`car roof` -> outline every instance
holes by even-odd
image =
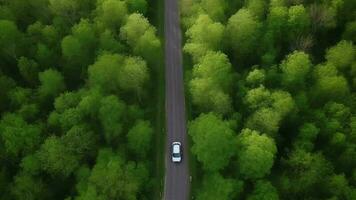
[[[174,144],[173,147],[173,153],[180,153],[180,146],[178,144]]]

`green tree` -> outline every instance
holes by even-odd
[[[143,58],[151,63],[155,62],[158,58],[159,53],[160,49],[160,41],[156,35],[156,30],[142,14],[134,13],[129,16],[127,20],[125,25],[120,28],[120,37],[127,42],[132,49],[135,55],[143,56]]]
[[[33,91],[30,89],[29,88],[15,87],[8,93],[8,96],[11,102],[10,104],[11,106],[12,107],[16,109],[22,107],[20,106],[25,105],[31,103],[32,97],[31,99]]]
[[[88,65],[94,61],[95,54],[95,50],[97,43],[97,37],[95,34],[94,26],[87,20],[82,19],[79,23],[74,25],[72,28],[72,34],[64,37],[61,43],[61,47],[63,56],[66,62],[63,68],[67,80],[70,80],[67,82],[73,83],[78,82],[78,77],[83,78],[85,77]]]
[[[247,9],[254,15],[259,19],[263,19],[264,18],[267,11],[268,7],[267,1],[263,0],[248,0],[246,4],[247,4]]]
[[[60,138],[53,136],[49,136],[42,145],[38,153],[39,159],[41,163],[41,168],[46,171],[53,175],[60,175],[66,177],[70,175],[73,171],[79,167],[79,160],[77,156],[71,152],[64,142]]]
[[[314,147],[314,142],[320,130],[320,129],[316,127],[313,123],[304,123],[300,128],[296,139],[294,144],[296,147],[297,148],[303,149],[306,151],[312,151]]]
[[[106,142],[110,144],[114,144],[118,139],[122,132],[122,120],[123,120],[126,107],[126,105],[114,95],[109,96],[105,97],[100,101],[101,105],[99,110],[98,117],[103,129]]]
[[[313,89],[314,93],[313,92],[315,101],[319,101],[318,102],[322,101],[325,102],[329,100],[343,100],[349,93],[349,87],[347,81],[343,76],[339,75],[338,74],[337,70],[334,65],[328,63],[326,64],[317,66],[314,71],[316,81]]]
[[[99,90],[95,89],[91,89],[87,91],[86,90],[82,97],[78,105],[77,109],[84,115],[89,117],[89,119],[92,119],[97,120],[97,114],[101,106],[101,99],[103,98],[102,94],[103,95]]]
[[[54,104],[55,110],[60,113],[63,113],[65,110],[76,107],[81,100],[81,92],[65,92],[63,93],[55,99]]]
[[[97,7],[96,14],[97,16],[96,21],[101,30],[109,29],[115,31],[115,30],[120,28],[122,24],[124,24],[128,14],[128,10],[125,1],[117,0],[102,0],[97,2],[99,5]]]
[[[146,14],[148,8],[148,4],[146,0],[125,0],[126,4],[127,3],[129,11],[130,11],[130,13],[138,12],[139,13]]]
[[[65,145],[69,152],[73,153],[81,159],[90,156],[95,152],[97,140],[98,138],[90,128],[86,125],[82,124],[77,124],[79,125],[75,125],[68,131],[66,133],[61,139]]]
[[[224,26],[220,23],[212,21],[209,16],[204,14],[198,16],[194,24],[187,30],[185,34],[189,38],[184,47],[184,51],[192,55],[194,61],[197,61],[203,56],[210,50],[217,50],[221,49],[224,31]],[[209,32],[209,34],[205,33]]]
[[[230,43],[235,51],[237,56],[237,59],[242,60],[246,60],[250,55],[256,51],[258,43],[260,38],[261,30],[261,23],[255,19],[248,9],[240,9],[238,12],[229,18],[226,29]]]
[[[250,85],[255,86],[257,86],[264,83],[266,77],[265,70],[261,69],[255,69],[251,71],[250,71],[247,76],[246,78],[246,82]]]
[[[22,35],[21,33],[14,22],[7,20],[0,20],[0,54],[2,58],[9,58],[16,59],[18,56],[18,50],[21,46],[21,41]]]
[[[99,43],[99,45],[98,45],[100,49],[99,52],[101,53],[100,51],[104,52],[117,53],[123,53],[124,49],[124,48],[123,44],[119,43],[121,42],[117,40],[113,32],[109,30],[106,30],[100,34]]]
[[[236,195],[242,192],[243,186],[243,182],[241,181],[237,181],[233,179],[227,179],[223,177],[218,173],[214,173],[212,174],[208,174],[203,178],[202,187],[198,192],[197,195],[196,199],[199,200],[217,200],[215,199],[224,200],[229,200],[235,198]]]
[[[65,36],[67,37],[63,38],[62,43],[61,42],[63,56],[67,59],[72,59],[80,56],[81,54],[81,46],[79,40],[72,36]]]
[[[190,80],[189,85],[190,92],[192,96],[192,100],[194,104],[198,105],[198,107],[205,111],[212,111],[223,114],[227,113],[231,111],[231,100],[229,95],[232,85],[232,78],[231,65],[226,55],[218,52],[210,52],[203,57],[197,65],[195,65],[193,69],[192,80]]]
[[[49,0],[49,7],[52,13],[53,13],[55,17],[61,18],[56,20],[64,20],[65,23],[70,23],[68,24],[73,25],[81,16],[86,17],[84,16],[89,16],[92,8],[95,2],[96,1],[88,0]]]
[[[65,85],[63,77],[61,73],[56,70],[52,69],[49,69],[45,71],[40,73],[39,74],[39,79],[41,84],[38,89],[39,95],[43,98],[53,98],[57,96],[62,92],[64,91],[65,87]]]
[[[283,192],[284,196],[290,196],[292,195],[297,198],[311,197],[316,191],[316,187],[324,182],[326,177],[332,172],[332,169],[329,162],[324,158],[322,154],[318,153],[310,153],[305,151],[301,149],[297,149],[290,153],[288,157],[282,163],[288,173],[282,176],[281,184],[282,184],[280,188]]]
[[[346,26],[346,28],[343,34],[343,39],[351,41],[356,42],[356,21],[352,21],[354,22],[349,22]]]
[[[347,179],[344,174],[337,175],[335,174],[328,178],[329,179],[325,182],[326,188],[330,194],[331,195],[339,198],[340,199],[346,199],[348,200],[353,198],[356,192],[351,190],[355,190],[350,187]]]
[[[78,8],[78,1],[66,0],[58,0],[60,1],[54,0],[49,0],[49,7],[52,13],[56,15],[60,16],[67,19],[71,22],[74,22],[77,18],[78,17],[76,12]]]
[[[274,138],[279,128],[279,125],[281,120],[281,116],[278,112],[273,109],[269,108],[263,108],[259,109],[250,116],[249,117],[246,122],[246,128],[247,128],[259,131],[263,133],[265,133]]]
[[[269,181],[265,181],[262,180],[258,181],[257,181],[254,187],[254,189],[251,195],[248,196],[247,200],[278,200],[279,198],[277,190]]]
[[[128,57],[127,59],[126,57],[124,64],[120,69],[118,73],[118,82],[121,89],[128,91],[132,91],[138,94],[142,93],[143,89],[144,86],[148,83],[149,79],[149,72],[145,61],[138,57]]]
[[[51,66],[54,66],[58,64],[55,62],[58,58],[58,57],[56,49],[49,46],[41,42],[40,42],[36,44],[36,50],[35,57],[37,61],[42,69],[47,69]]]
[[[267,16],[266,23],[266,32],[262,39],[262,46],[264,54],[263,53],[262,59],[263,63],[268,64],[274,64],[276,60],[280,55],[282,50],[283,45],[287,40],[285,36],[288,29],[288,8],[283,6],[275,6],[277,7],[272,6]]]
[[[12,88],[13,88],[16,86],[16,82],[11,78],[7,76],[3,75],[0,72],[0,110],[3,111],[3,110],[9,108],[5,105],[9,105],[10,104],[9,100],[8,95]]]
[[[340,42],[335,46],[328,49],[325,56],[328,62],[332,64],[336,67],[341,70],[345,70],[346,68],[350,67],[352,63],[356,60],[356,49],[353,45],[352,42],[344,41],[344,40]]]
[[[26,58],[27,57],[21,57],[18,61],[18,68],[21,75],[29,84],[33,86],[37,84],[38,82],[38,80],[39,66],[34,60]]]
[[[192,152],[196,155],[198,160],[202,163],[205,170],[211,171],[215,171],[220,170],[227,166],[229,162],[231,157],[234,155],[234,151],[233,151],[235,143],[234,134],[233,130],[231,130],[227,122],[225,122],[210,112],[209,114],[202,114],[197,118],[189,124],[189,135],[191,135],[194,143],[192,147]]]
[[[49,17],[48,0],[38,0],[28,1],[18,0],[14,0],[12,1],[8,1],[8,5],[17,22],[21,27],[25,27],[30,23],[34,22],[36,20],[41,20],[45,21]]]
[[[38,157],[38,154],[35,153],[35,154],[28,155],[24,157],[21,161],[20,166],[24,173],[30,175],[34,175],[34,176],[39,174],[41,167],[41,163]]]
[[[153,129],[150,122],[148,121],[138,120],[135,124],[129,131],[127,135],[128,144],[128,148],[136,155],[141,158],[146,158],[146,157],[150,152],[153,133]]]
[[[288,55],[286,59],[282,62],[281,66],[280,66],[283,73],[283,84],[288,88],[294,89],[295,90],[299,88],[303,88],[307,79],[307,75],[309,74],[310,69],[312,65],[308,55],[302,52],[301,52],[296,51],[289,55]]]
[[[275,156],[277,149],[274,140],[263,134],[260,136],[259,132],[248,129],[243,129],[238,137],[237,151],[237,155],[239,172],[244,179],[255,179],[262,178],[270,173],[270,170],[273,165]]]
[[[16,156],[29,154],[35,151],[41,142],[41,137],[42,127],[38,124],[28,124],[21,116],[11,113],[5,114],[0,122],[0,135],[4,143],[6,152],[10,155]]]
[[[22,173],[15,176],[13,185],[11,187],[11,192],[15,198],[17,200],[31,200],[44,199],[48,198],[48,189],[44,182],[41,180],[37,178],[35,178],[27,174]]]
[[[271,96],[271,92],[268,90],[262,85],[261,85],[257,88],[255,88],[248,91],[245,97],[245,104],[251,109],[256,109],[264,107],[268,107],[271,103],[272,99],[270,98]]]
[[[57,116],[58,118],[58,123],[63,131],[67,131],[75,125],[82,123],[84,119],[84,115],[80,111],[78,108],[68,108],[70,109],[66,109],[63,113],[61,113]],[[56,113],[55,111],[54,113]],[[56,125],[55,123],[54,125]]]
[[[201,6],[204,11],[205,12],[215,21],[224,21],[226,16],[226,12],[228,5],[226,1],[224,0],[201,0]]]
[[[107,199],[137,199],[141,188],[147,179],[147,175],[148,171],[144,166],[140,164],[136,164],[132,162],[124,162],[126,161],[109,150],[105,149],[100,151],[95,165],[91,172],[89,179],[89,185],[88,190],[93,186],[96,190],[97,194],[101,195]]]
[[[120,67],[124,64],[124,59],[121,55],[115,54],[105,54],[103,55],[98,57],[97,61],[93,64],[94,65],[89,66],[88,72],[89,78],[89,83],[92,88],[99,87],[102,91],[107,92],[113,92],[118,91],[119,88],[118,83],[118,75]]]
[[[302,36],[308,32],[310,28],[310,18],[307,11],[303,5],[294,5],[296,6],[291,6],[288,11],[288,31],[289,41],[293,41],[297,38],[301,37]]]

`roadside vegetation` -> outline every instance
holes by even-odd
[[[356,39],[356,1],[350,0],[180,0],[182,23],[185,39],[184,47],[186,71],[186,84],[188,99],[192,105],[188,108],[190,119],[188,131],[192,141],[191,152],[197,163],[192,164],[193,180],[192,197],[198,200],[233,200],[237,199],[260,200],[270,200],[285,199],[294,200],[307,199],[352,200],[356,199]]]
[[[153,18],[151,2],[144,0],[1,0],[0,5],[0,190],[0,200],[43,200],[47,199],[60,200],[76,200],[155,199],[158,192],[161,176],[157,166],[163,158],[161,141],[155,137],[162,137],[164,123],[160,122],[164,95],[158,95],[158,84],[162,84],[163,73],[161,41],[150,21],[160,22]]]

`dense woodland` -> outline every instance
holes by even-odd
[[[151,199],[152,191],[158,180],[155,179],[154,117],[156,96],[154,90],[154,77],[159,68],[157,60],[160,60],[161,42],[156,33],[156,28],[151,25],[148,18],[148,12],[151,8],[146,0],[0,0],[0,110],[1,114],[0,127],[0,200],[119,200]]]
[[[356,200],[356,10],[356,0],[180,0],[183,31],[185,37],[184,52],[185,56],[186,84],[190,114],[189,132],[192,142],[191,151],[198,164],[192,163],[193,186],[192,194],[196,200],[233,200],[237,199],[258,200],[312,200],[316,199],[339,200]]]

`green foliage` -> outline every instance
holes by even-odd
[[[325,101],[330,100],[341,100],[349,94],[349,87],[347,83],[347,80],[342,76],[338,75],[337,70],[334,65],[328,63],[328,64],[324,65],[320,65],[316,67],[314,73],[315,71],[316,81],[314,90],[315,98],[317,98],[319,102],[321,100]]]
[[[32,152],[37,148],[41,141],[41,126],[37,124],[28,124],[21,116],[14,114],[5,114],[0,122],[0,127],[1,137],[4,142],[6,151],[10,155],[17,156],[22,155],[26,155]]]
[[[248,0],[246,4],[247,4],[247,9],[251,11],[251,13],[255,15],[258,19],[264,18],[265,15],[267,10],[267,1],[263,0]]]
[[[77,39],[72,36],[66,36],[62,41],[62,52],[64,56],[68,59],[72,59],[77,57],[81,55],[81,47],[80,43]]]
[[[118,90],[118,84],[117,79],[118,75],[118,71],[121,65],[123,65],[124,59],[122,56],[115,54],[104,54],[106,55],[99,56],[99,57],[95,63],[88,68],[89,80],[89,82],[90,86],[94,88],[97,87],[104,91],[112,92]]]
[[[147,169],[142,165],[131,162],[127,162],[119,156],[115,155],[112,151],[104,149],[100,151],[95,165],[91,172],[86,190],[80,192],[81,194],[79,198],[80,199],[84,197],[90,197],[90,195],[94,195],[100,197],[97,199],[137,199],[138,194],[139,190],[146,180],[147,178]]]
[[[348,23],[345,30],[343,34],[343,39],[355,42],[356,40],[356,21]]]
[[[353,45],[352,42],[342,41],[335,46],[329,49],[328,50],[326,54],[326,58],[328,62],[332,64],[336,67],[341,70],[344,70],[345,68],[350,67],[352,63],[356,60],[356,49]]]
[[[30,85],[34,85],[37,84],[38,80],[39,68],[38,64],[33,60],[29,59],[25,57],[21,57],[18,61],[18,68],[21,75]]]
[[[189,116],[192,120],[189,131],[192,138],[192,151],[197,160],[193,165],[193,177],[197,177],[192,189],[196,198],[205,199],[288,199],[292,200],[307,199],[352,199],[356,198],[355,181],[356,152],[355,148],[356,134],[355,111],[356,65],[355,36],[355,3],[351,0],[312,1],[296,0],[253,0],[235,1],[203,0],[199,1],[181,0],[181,16],[186,38],[183,49],[186,54],[184,58],[185,79],[190,95],[188,99],[192,104]],[[234,132],[241,132],[237,137],[236,149],[230,159],[236,160],[217,168],[223,175],[236,181],[243,179],[246,187],[237,189],[237,193],[219,193],[219,185],[207,182],[210,171],[206,166],[215,162],[201,155],[213,155],[216,159],[227,154],[216,155],[213,147],[203,149],[203,136],[207,138],[220,121],[226,122],[227,126]],[[212,112],[219,116],[217,120],[200,124]],[[228,145],[215,144],[226,151]],[[216,138],[226,136],[216,131]],[[223,62],[222,56],[228,57],[227,62]],[[200,174],[199,169],[205,170]]]
[[[0,199],[6,200],[79,199],[99,199],[103,200],[116,199],[152,199],[156,192],[147,192],[155,189],[155,157],[157,148],[151,148],[156,145],[155,135],[159,127],[150,124],[161,124],[156,120],[151,119],[158,111],[150,109],[161,102],[157,96],[157,80],[162,78],[157,74],[161,69],[158,64],[162,56],[160,39],[156,35],[156,28],[148,22],[156,21],[155,3],[144,0],[0,0],[0,181]]]
[[[224,31],[224,27],[221,23],[215,22],[207,15],[199,15],[196,20],[194,24],[186,31],[186,36],[189,38],[183,49],[187,53],[191,54],[195,61],[197,61],[206,54],[209,50],[217,50],[221,49]],[[209,34],[205,33],[209,32]]]
[[[11,192],[16,199],[21,200],[31,200],[44,199],[49,195],[45,193],[47,188],[46,188],[44,183],[40,180],[29,175],[25,174],[20,174],[15,177],[15,179],[13,185],[11,189]]]
[[[160,41],[156,35],[156,30],[143,15],[136,13],[129,15],[125,25],[120,28],[120,37],[127,42],[129,46],[133,49],[134,54],[141,56],[148,61],[152,62],[156,61],[158,54],[160,50]]]
[[[11,90],[12,88],[16,86],[16,82],[12,79],[6,76],[2,75],[0,75],[0,110],[2,111],[7,107],[4,105],[9,105],[9,101],[8,94]]]
[[[99,47],[101,51],[113,53],[120,53],[122,52],[124,47],[123,46],[115,37],[112,31],[108,30],[105,30],[105,32],[101,33],[99,40]]]
[[[310,70],[311,66],[312,65],[308,55],[302,52],[297,52],[295,51],[286,58],[281,65],[281,69],[283,73],[283,83],[286,87],[291,88],[301,88],[305,85],[303,85],[307,79],[307,76]]]
[[[146,13],[148,8],[148,4],[146,0],[125,0],[126,4],[127,3],[129,11],[131,12],[129,13],[133,13],[136,12],[144,14]]]
[[[256,51],[260,37],[261,31],[261,23],[255,19],[248,9],[240,9],[238,12],[229,18],[226,29],[230,43],[232,47],[236,52],[237,57],[242,60],[248,58],[252,53]]]
[[[100,103],[101,105],[99,110],[98,117],[101,123],[103,130],[105,139],[107,143],[115,143],[118,139],[122,132],[122,124],[123,114],[125,113],[126,105],[120,100],[115,96],[111,95],[113,96],[108,96],[102,99]]]
[[[145,158],[150,152],[153,133],[153,129],[149,121],[137,121],[134,126],[130,129],[127,135],[128,144],[128,148],[136,155],[141,158]]]
[[[125,59],[125,62],[121,68],[118,73],[118,82],[121,89],[128,91],[133,91],[137,93],[141,93],[144,89],[144,85],[149,81],[149,74],[146,62],[140,58],[138,57],[129,57]]]
[[[314,124],[310,123],[306,123],[301,126],[296,140],[295,143],[296,148],[303,149],[307,151],[312,151],[314,147],[314,142],[320,130]]]
[[[216,200],[214,199],[226,200],[233,199],[236,195],[242,191],[243,184],[241,181],[237,181],[232,179],[226,179],[223,177],[218,173],[215,173],[211,174],[205,176],[203,180],[202,187],[198,192],[197,195],[197,200]]]
[[[103,30],[108,29],[115,30],[119,28],[125,21],[127,17],[128,13],[128,10],[125,2],[120,0],[100,0],[102,1],[98,1],[97,9],[96,11],[97,17],[96,19],[99,27]]]
[[[189,88],[192,95],[192,99],[193,103],[203,110],[211,110],[217,113],[223,114],[228,113],[231,108],[231,100],[228,94],[232,86],[232,78],[231,65],[228,59],[224,54],[217,52],[210,52],[204,56],[196,66],[194,66],[193,73],[193,77],[189,84]]]
[[[48,137],[42,146],[40,150],[38,155],[41,162],[41,166],[43,170],[47,171],[52,174],[58,175],[67,176],[73,172],[79,165],[79,161],[75,155],[71,153],[64,143],[59,138],[52,136],[53,137]]]
[[[39,79],[41,84],[38,89],[39,94],[41,97],[42,98],[53,98],[57,96],[65,89],[65,85],[62,74],[59,72],[53,69],[49,69],[45,71],[40,73],[39,74]]]
[[[217,171],[222,169],[227,166],[231,158],[234,154],[234,148],[235,144],[234,133],[230,128],[227,122],[225,122],[210,112],[209,114],[203,114],[189,124],[189,133],[191,136],[194,143],[192,147],[192,152],[196,155],[198,160],[202,163],[205,170],[212,171]]]
[[[32,175],[36,175],[40,172],[41,164],[37,154],[31,154],[33,155],[29,155],[23,158],[20,165],[23,170],[26,174]]]
[[[9,58],[7,57],[16,58],[17,54],[21,44],[20,45],[22,35],[21,34],[18,29],[16,25],[13,21],[5,20],[0,20],[0,49],[1,57],[4,58]]]
[[[276,189],[270,182],[261,180],[256,182],[253,192],[247,199],[250,200],[278,200],[279,198],[278,193]]]
[[[217,21],[221,21],[225,20],[225,15],[227,8],[227,2],[224,0],[201,0],[201,4],[202,8],[213,20]]]
[[[248,76],[246,78],[246,82],[251,85],[256,86],[260,84],[263,84],[265,80],[265,72],[264,70],[256,69],[252,70],[254,71],[249,72]]]
[[[277,112],[270,108],[261,108],[255,112],[247,119],[246,126],[248,128],[259,131],[263,133],[265,133],[273,137],[275,137],[277,131],[278,131],[281,118],[281,117],[278,112]]]
[[[246,179],[255,179],[262,178],[270,173],[270,170],[274,162],[275,155],[277,151],[277,149],[273,140],[264,134],[260,135],[259,132],[248,129],[244,129],[238,137],[237,152],[238,164],[239,174]]]
[[[289,170],[289,173],[284,175],[283,177],[281,189],[284,190],[284,195],[291,195],[302,198],[310,195],[314,193],[314,189],[320,184],[325,181],[325,177],[330,174],[332,170],[330,165],[321,154],[308,153],[303,150],[297,149],[291,153],[287,160],[284,161],[284,167]]]
[[[310,18],[308,15],[307,11],[303,5],[298,5],[294,6],[291,6],[288,11],[288,32],[289,40],[294,40],[299,37],[308,32],[308,31],[310,27]]]

